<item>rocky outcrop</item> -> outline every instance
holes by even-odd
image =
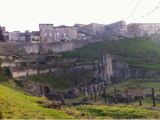
[[[112,67],[113,71],[113,75],[112,79],[113,83],[119,82],[130,78],[130,73],[131,75],[130,70],[130,68],[128,64],[126,62],[119,60],[115,60],[114,58],[113,62],[113,66],[112,64],[113,68]]]
[[[130,67],[130,78],[135,78],[150,79],[156,79],[160,78],[160,71],[148,70],[141,67],[131,66]]]
[[[119,82],[130,79],[159,79],[160,77],[160,71],[149,70],[141,67],[130,65],[126,62],[123,60],[122,60],[119,58],[113,56],[107,55],[106,59],[103,59],[103,64],[101,64],[100,71],[99,73],[101,77],[100,79],[105,81],[105,83],[109,84],[113,84]]]
[[[144,68],[131,65],[129,65],[125,62],[120,61],[122,62],[120,62],[118,61],[114,63],[113,66],[113,75],[112,80],[115,82],[117,82],[129,79],[159,79],[160,77],[160,71],[149,70]]]

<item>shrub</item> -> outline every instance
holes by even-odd
[[[9,68],[3,68],[1,72],[2,76],[11,77],[12,76],[11,72]]]
[[[61,109],[61,107],[62,107],[60,103],[57,103],[53,101],[43,100],[38,100],[37,103],[41,104],[43,107],[48,108],[57,109]]]

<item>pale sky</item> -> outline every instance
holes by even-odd
[[[89,23],[96,23],[107,24],[118,21],[123,20],[130,16],[126,21],[128,22],[126,23],[140,22],[151,23],[156,22],[160,23],[160,0],[0,0],[0,25],[6,27],[8,31],[14,31],[18,30],[23,31],[27,29],[30,30],[38,30],[38,24],[41,23],[51,23],[55,25],[55,26],[64,24],[65,25],[73,25],[76,23],[88,24]],[[134,12],[133,13],[134,8],[136,8]],[[147,15],[145,17],[141,17],[145,15]],[[154,11],[153,13],[151,12]],[[129,15],[132,14],[131,16]],[[148,15],[145,14],[150,14]]]

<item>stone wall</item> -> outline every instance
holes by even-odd
[[[39,44],[24,44],[23,46],[26,53],[29,54],[38,54],[39,50]]]
[[[16,63],[12,62],[2,62],[1,65],[2,69],[4,67],[15,67],[16,65]]]
[[[92,42],[96,42],[98,40],[94,41],[95,40],[91,41],[83,40],[77,41],[71,40],[73,41],[62,42],[58,42],[47,44],[48,43],[44,44],[46,43],[42,44],[25,44],[23,45],[26,53],[29,54],[37,54],[39,51],[39,49],[42,49],[43,53],[44,52],[52,51],[53,53],[62,52],[76,50],[74,49],[82,47]]]
[[[25,68],[21,69],[23,68],[19,69],[15,68],[10,68],[12,75],[13,78],[26,77],[24,76],[31,75],[37,75],[38,73],[38,69],[30,68],[25,69],[27,68]],[[41,69],[39,70],[39,74],[47,73],[56,71],[59,69],[55,68],[48,68],[44,69]]]
[[[84,46],[90,43],[96,42],[101,40],[97,40],[91,39],[93,40],[82,40],[74,41],[76,40],[68,41],[61,42],[49,43],[40,43],[42,44],[36,43],[0,43],[0,55],[2,56],[19,55],[34,54],[38,54],[39,50],[43,51],[45,53],[49,52],[47,51],[52,51],[53,53],[60,52],[71,51]]]
[[[14,67],[10,67],[10,70],[12,74],[12,77],[15,78],[24,77],[28,75],[37,75],[39,71],[39,74],[50,73],[57,71],[59,71],[62,69],[60,67],[56,68],[47,68],[38,70],[37,68],[27,67],[29,68],[22,67],[18,67],[12,66]],[[81,65],[72,67],[72,69],[79,70],[77,69],[81,69],[92,70],[93,69],[93,65],[88,64],[86,65]]]

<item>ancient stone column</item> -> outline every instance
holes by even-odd
[[[86,86],[85,89],[85,96],[88,97],[88,91]]]
[[[98,86],[99,85],[95,84],[95,90],[97,97],[99,95],[98,90]]]
[[[91,84],[90,89],[91,99],[93,99],[94,92],[93,87]]]
[[[152,97],[153,107],[157,106],[156,105],[155,92],[153,87],[152,90]]]
[[[94,86],[94,93],[95,103],[97,100],[97,88],[95,84]]]

